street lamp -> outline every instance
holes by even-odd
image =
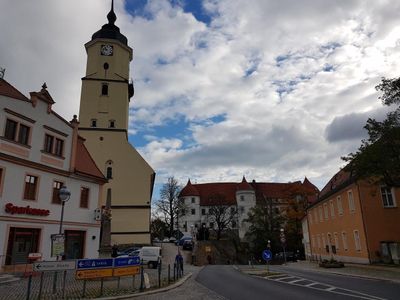
[[[71,193],[64,184],[60,189],[58,193],[59,198],[61,201],[61,205],[62,205],[60,221],[59,230],[59,236],[62,236],[65,243],[65,238],[62,232],[62,228],[64,215],[64,207],[66,202],[70,199]],[[56,292],[57,282],[57,272],[58,271],[54,272],[53,287],[53,294],[57,293]],[[57,261],[58,261],[60,257],[58,254],[57,257]],[[64,252],[65,250],[65,244],[64,245]]]

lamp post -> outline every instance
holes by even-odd
[[[70,199],[71,193],[67,188],[67,187],[63,185],[60,189],[58,193],[59,198],[61,201],[62,208],[61,209],[61,214],[59,228],[59,236],[63,235],[64,244],[65,242],[65,237],[62,232],[62,228],[64,215],[64,207],[66,202]],[[57,293],[56,292],[57,286],[57,272],[58,271],[54,272],[53,287],[53,294]],[[58,261],[60,257],[58,254],[57,257],[57,261]],[[65,250],[65,243],[64,245],[64,252]]]

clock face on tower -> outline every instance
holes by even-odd
[[[114,55],[113,54],[113,46],[111,45],[105,44],[107,45],[102,45],[101,48],[101,55],[108,56]]]

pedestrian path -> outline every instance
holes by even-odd
[[[267,280],[279,282],[285,284],[300,286],[305,288],[314,289],[322,291],[356,298],[360,299],[371,300],[384,300],[386,299],[371,295],[348,289],[346,289],[319,282],[296,276],[285,274],[278,274],[280,275],[275,275],[263,277]]]

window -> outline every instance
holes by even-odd
[[[323,219],[322,206],[319,206],[319,218],[320,222],[323,222]]]
[[[29,137],[30,127],[20,124],[19,132],[18,137],[18,142],[25,145],[28,145],[29,141]]]
[[[57,204],[61,204],[61,201],[59,197],[59,191],[60,189],[63,185],[63,183],[58,181],[54,181],[53,184],[52,202],[52,203]]]
[[[36,198],[36,193],[38,181],[38,177],[30,175],[26,175],[25,180],[24,199],[29,200],[35,200]]]
[[[9,140],[17,142],[21,144],[28,145],[29,145],[29,143],[30,127],[9,119],[7,119],[6,122],[4,137]]]
[[[47,153],[55,155],[61,157],[63,156],[64,141],[62,139],[56,138],[54,136],[47,134],[45,134],[44,150],[43,151]]]
[[[384,208],[385,207],[396,207],[396,205],[395,200],[393,196],[392,190],[390,187],[384,186],[386,187],[381,187],[381,195]]]
[[[316,224],[318,221],[318,217],[317,208],[315,208],[314,211],[314,218]]]
[[[311,246],[314,250],[316,248],[315,239],[314,235],[312,235],[311,238],[311,242],[312,244]]]
[[[327,243],[326,250],[327,248],[327,253],[329,253],[332,248],[333,251],[332,246],[332,237],[330,233],[328,233],[327,236]]]
[[[88,208],[89,200],[89,188],[83,187],[81,187],[80,198],[80,207],[83,208]]]
[[[91,119],[91,127],[97,127],[97,119]]]
[[[109,123],[109,127],[111,128],[115,128],[115,120],[110,120]]]
[[[342,241],[344,250],[347,251],[348,249],[347,239],[347,235],[345,231],[343,231],[342,234]]]
[[[324,216],[327,221],[328,219],[328,204],[326,203],[324,203],[323,207],[324,205]]]
[[[355,247],[356,251],[361,251],[360,237],[359,234],[358,230],[354,230],[353,232],[354,236]]]
[[[240,201],[244,201],[244,196],[242,195],[240,195]]]
[[[334,241],[336,250],[339,250],[339,242],[338,235],[335,231],[334,236]]]
[[[245,212],[245,208],[243,206],[239,206],[239,209],[240,213],[244,214],[243,213]]]
[[[196,214],[195,209],[191,209],[191,214],[194,215]]]
[[[330,200],[329,204],[330,202],[330,209],[331,217],[334,218],[335,216],[335,210],[333,200]]]
[[[191,203],[195,203],[195,198],[191,198]]]
[[[325,248],[327,244],[326,243],[325,235],[323,234],[321,234],[322,238],[322,247]]]
[[[321,249],[321,241],[320,236],[318,233],[317,238],[318,249]]]
[[[355,210],[354,200],[352,191],[350,191],[352,190],[348,191],[348,200],[349,210],[350,212],[354,212]]]
[[[339,196],[338,195],[337,200],[338,214],[341,215],[343,215],[343,208],[342,203],[341,196]]]
[[[112,167],[107,167],[106,172],[106,178],[108,179],[112,179]]]
[[[55,149],[54,154],[61,157],[63,156],[63,149],[64,141],[60,139],[56,138]]]
[[[7,139],[14,141],[16,136],[18,123],[12,120],[8,119],[7,118],[6,123],[5,132],[4,137]]]
[[[202,215],[206,215],[206,209],[204,208],[202,208],[201,213],[202,211]]]
[[[311,212],[308,213],[310,224],[313,224],[313,220]]]
[[[0,195],[2,194],[3,182],[3,178],[4,170],[1,166],[0,169]]]
[[[108,84],[104,84],[104,83],[102,84],[101,95],[108,95]]]

